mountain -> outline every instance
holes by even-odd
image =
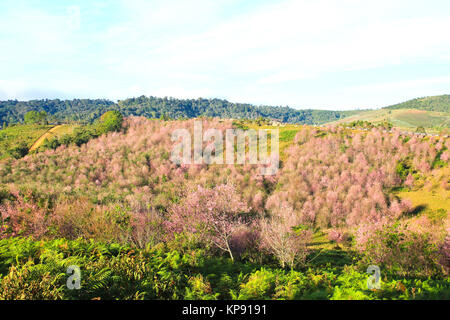
[[[450,113],[450,95],[441,95],[439,96],[434,96],[419,98],[411,100],[401,103],[385,107],[385,109],[392,109],[390,110],[399,109],[414,109]]]
[[[104,99],[46,100],[19,101],[15,100],[0,101],[0,124],[23,122],[24,114],[30,110],[40,111],[45,110],[49,116],[50,121],[59,121],[64,122],[73,121],[90,123],[108,110],[118,110],[125,116],[135,115],[151,118],[167,117],[176,119],[180,118],[211,117],[248,119],[265,118],[275,119],[287,123],[310,124],[320,124],[337,120],[361,111],[339,111],[317,110],[299,110],[288,107],[272,106],[257,106],[241,103],[234,103],[220,99],[188,99],[162,98],[141,96],[141,97],[123,100],[116,103]]]

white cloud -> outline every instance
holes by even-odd
[[[435,9],[429,2],[400,0],[396,1],[381,0],[374,2],[350,0],[288,0],[266,4],[254,5],[250,11],[238,12],[237,0],[152,1],[137,0],[131,1],[120,0],[120,19],[108,21],[106,28],[85,30],[85,23],[90,23],[80,3],[80,20],[75,12],[74,24],[68,24],[67,12],[60,15],[32,7],[26,9],[20,8],[5,16],[0,13],[0,31],[0,40],[10,52],[0,54],[0,80],[12,82],[18,81],[26,87],[49,87],[53,90],[79,95],[121,97],[144,94],[190,97],[207,96],[236,97],[248,102],[315,106],[326,105],[333,108],[332,97],[338,105],[360,103],[364,97],[371,105],[374,93],[386,91],[386,96],[393,96],[392,87],[367,79],[357,88],[351,84],[340,93],[328,84],[321,85],[320,80],[329,75],[340,75],[377,68],[388,70],[391,66],[413,64],[423,61],[449,64],[450,39],[445,33],[450,29],[449,8]],[[295,84],[312,80],[316,88],[309,95],[292,89]],[[432,86],[424,81],[414,85],[403,85],[402,90],[409,91],[411,96],[420,95],[420,86]],[[111,4],[96,3],[88,6],[91,13],[102,14]],[[18,91],[13,85],[3,86],[2,91],[13,97]],[[344,92],[351,92],[364,92],[368,95],[357,100]],[[236,12],[226,13],[224,9],[234,6]],[[317,96],[318,89],[323,89],[323,94]]]
[[[450,49],[450,39],[443,36],[443,30],[450,30],[450,19],[446,17],[415,17],[400,19],[396,17],[384,17],[391,1],[380,1],[366,9],[368,2],[346,1],[286,1],[280,4],[266,6],[254,12],[223,22],[211,29],[204,32],[172,37],[156,46],[146,43],[137,44],[137,50],[127,53],[127,59],[109,61],[115,71],[127,73],[153,72],[170,76],[174,72],[178,73],[194,74],[198,72],[222,72],[231,77],[238,77],[250,75],[260,76],[259,81],[264,83],[293,81],[313,77],[325,73],[378,67],[403,63],[417,59],[429,58],[440,59],[447,55]],[[141,33],[147,33],[155,23],[149,19],[139,23]],[[145,35],[134,30],[131,38],[146,39]],[[112,39],[125,30],[110,30]],[[372,19],[365,21],[363,15],[370,9]]]

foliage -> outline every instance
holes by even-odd
[[[434,111],[450,113],[450,95],[443,95],[439,96],[434,96],[414,99],[398,104],[386,107],[388,109],[413,109]]]
[[[344,123],[340,125],[344,127],[357,128],[363,128],[367,129],[380,128],[386,130],[391,130],[393,127],[392,123],[386,121],[378,123],[373,123],[368,121],[360,120],[356,120],[349,123]]]
[[[109,111],[105,113],[100,117],[98,125],[97,124],[99,134],[103,134],[109,132],[115,131],[119,131],[122,127],[123,117],[121,113],[115,110],[113,111]]]
[[[245,203],[242,202],[234,187],[230,185],[220,185],[212,189],[206,189],[199,186],[197,190],[189,194],[180,204],[176,204],[171,210],[170,220],[168,224],[169,228],[172,232],[184,232],[196,233],[218,248],[226,252],[230,255],[231,260],[234,260],[231,244],[233,237],[239,229],[243,226],[244,222],[239,215],[249,211]]]
[[[99,118],[94,124],[78,127],[75,128],[71,134],[65,134],[58,137],[54,137],[49,140],[47,138],[44,142],[40,147],[39,150],[56,149],[62,145],[66,146],[72,144],[79,146],[86,143],[90,140],[98,137],[109,132],[118,131],[122,128],[123,118],[122,114],[117,111],[108,111]]]
[[[0,160],[9,157],[20,158],[27,154],[29,149],[36,140],[48,130],[49,130],[51,126],[35,125],[17,125],[8,127],[0,131]]]
[[[0,299],[185,299],[450,299],[450,279],[415,279],[399,278],[382,269],[382,281],[380,290],[368,290],[367,285],[368,274],[352,266],[339,269],[331,266],[314,269],[295,270],[291,271],[236,262],[231,264],[216,257],[206,255],[199,249],[184,254],[158,247],[137,250],[115,244],[105,244],[82,240],[69,241],[62,239],[50,241],[33,241],[21,238],[13,238],[0,241]],[[69,265],[78,265],[81,271],[81,288],[77,290],[69,290],[66,285],[68,277],[66,270]]]
[[[447,203],[443,200],[430,210],[420,208],[421,201],[412,205],[404,194],[420,193],[422,187],[446,195],[448,176],[447,152],[450,142],[444,137],[407,135],[395,130],[389,132],[381,128],[366,130],[350,130],[340,127],[285,126],[281,137],[285,146],[285,156],[276,175],[260,176],[258,165],[178,165],[171,161],[169,152],[172,148],[171,131],[184,128],[192,133],[193,120],[151,120],[140,117],[125,118],[119,130],[100,135],[99,126],[114,128],[120,116],[112,111],[102,119],[57,139],[65,142],[53,149],[28,155],[20,159],[5,159],[0,162],[0,253],[1,290],[5,298],[95,299],[412,299],[448,297],[447,242],[445,231],[448,219]],[[367,263],[381,265],[383,277],[382,288],[374,293],[365,287]],[[65,287],[66,267],[73,264],[79,265],[83,271],[82,289],[73,291]],[[203,121],[203,129],[216,128],[223,132],[233,127],[233,121],[211,119]],[[22,289],[10,283],[26,278],[30,286]],[[236,122],[254,128],[258,123]],[[261,129],[270,128],[260,119]],[[397,221],[400,227],[389,229]]]
[[[361,262],[366,265],[373,264],[378,265],[388,271],[403,276],[431,276],[439,273],[441,268],[439,261],[439,248],[431,242],[429,234],[421,234],[401,227],[397,224],[385,226],[374,234],[364,245],[361,249],[365,257]]]
[[[288,203],[292,208],[295,215],[299,217],[302,223],[317,227],[325,228],[345,226],[357,226],[361,224],[373,223],[386,219],[397,218],[409,209],[406,202],[400,203],[389,194],[389,190],[403,185],[404,174],[410,172],[427,175],[437,154],[435,145],[439,140],[413,138],[407,141],[402,140],[398,131],[391,134],[378,129],[365,133],[349,133],[340,127],[327,129],[328,135],[321,136],[316,128],[300,130],[291,146],[286,151],[287,159],[279,173],[277,186],[272,194],[268,196],[265,207],[270,210],[274,210],[283,202]],[[408,163],[408,170],[404,169],[404,163]],[[401,171],[397,165],[401,163]]]
[[[24,116],[24,123],[27,124],[37,124],[46,125],[47,123],[47,113],[44,111],[40,111],[40,112],[32,110],[32,111],[27,112]]]
[[[183,99],[148,97],[143,96],[124,100],[115,103],[107,100],[76,99],[72,100],[42,100],[20,101],[13,100],[5,101],[0,101],[0,123],[6,122],[8,124],[22,122],[25,112],[34,111],[45,111],[49,116],[49,121],[56,121],[63,122],[74,121],[86,123],[92,123],[104,113],[110,110],[120,111],[125,116],[144,116],[149,118],[174,119],[179,119],[199,117],[211,117],[253,119],[269,118],[278,120],[282,122],[316,124],[324,123],[336,120],[352,114],[357,113],[357,111],[298,110],[288,107],[264,106],[258,107],[250,104],[234,103],[219,99]]]
[[[27,143],[23,141],[21,141],[15,146],[8,150],[8,154],[13,158],[18,159],[24,157],[28,152],[29,151]]]
[[[33,111],[41,113],[46,111],[48,122],[67,122],[74,121],[90,123],[107,111],[113,109],[114,103],[110,101],[98,99],[97,100],[85,99],[63,100],[56,99],[52,100],[41,100],[19,101],[16,100],[0,101],[0,122],[10,124],[19,123],[24,121],[24,117],[27,112]]]

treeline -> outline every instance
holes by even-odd
[[[141,96],[141,97],[123,100],[118,102],[120,110],[124,115],[137,115],[152,118],[173,118],[173,119],[202,117],[213,117],[243,119],[256,119],[260,118],[271,119],[275,119],[287,123],[312,124],[319,124],[337,120],[358,112],[359,111],[339,111],[317,110],[297,110],[289,107],[273,106],[255,106],[250,104],[238,103],[233,103],[226,100],[218,99],[186,99],[162,98]]]
[[[0,123],[7,125],[15,123],[23,123],[25,114],[30,111],[47,112],[47,118],[50,123],[69,122],[92,123],[107,111],[118,110],[125,116],[135,115],[150,118],[179,119],[202,117],[212,117],[246,119],[256,119],[260,118],[273,119],[287,123],[310,124],[320,124],[337,120],[356,113],[359,111],[297,110],[289,107],[267,106],[255,106],[250,104],[234,103],[219,99],[182,99],[149,97],[141,96],[141,97],[122,100],[117,103],[107,100],[99,99],[95,100],[87,99],[63,100],[32,100],[27,102],[14,100],[0,101]]]
[[[450,113],[450,95],[441,95],[439,96],[434,96],[414,99],[401,103],[386,107],[386,109],[414,109]]]
[[[43,100],[17,101],[17,100],[0,101],[0,123],[8,125],[16,123],[23,123],[25,119],[25,114],[31,111],[41,112],[45,111],[47,115],[47,119],[50,123],[55,122],[74,122],[91,123],[107,111],[118,108],[117,107],[114,102],[102,99],[95,99],[97,100],[87,99],[61,100],[57,99],[51,100],[47,99]]]

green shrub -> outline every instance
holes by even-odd
[[[430,235],[426,234],[420,234],[416,232],[402,228],[398,224],[394,224],[376,232],[367,243],[364,249],[364,257],[361,263],[367,266],[373,264],[377,265],[394,274],[402,276],[420,276],[425,277],[439,275],[443,272],[439,262],[440,257],[438,247],[432,243]]]

